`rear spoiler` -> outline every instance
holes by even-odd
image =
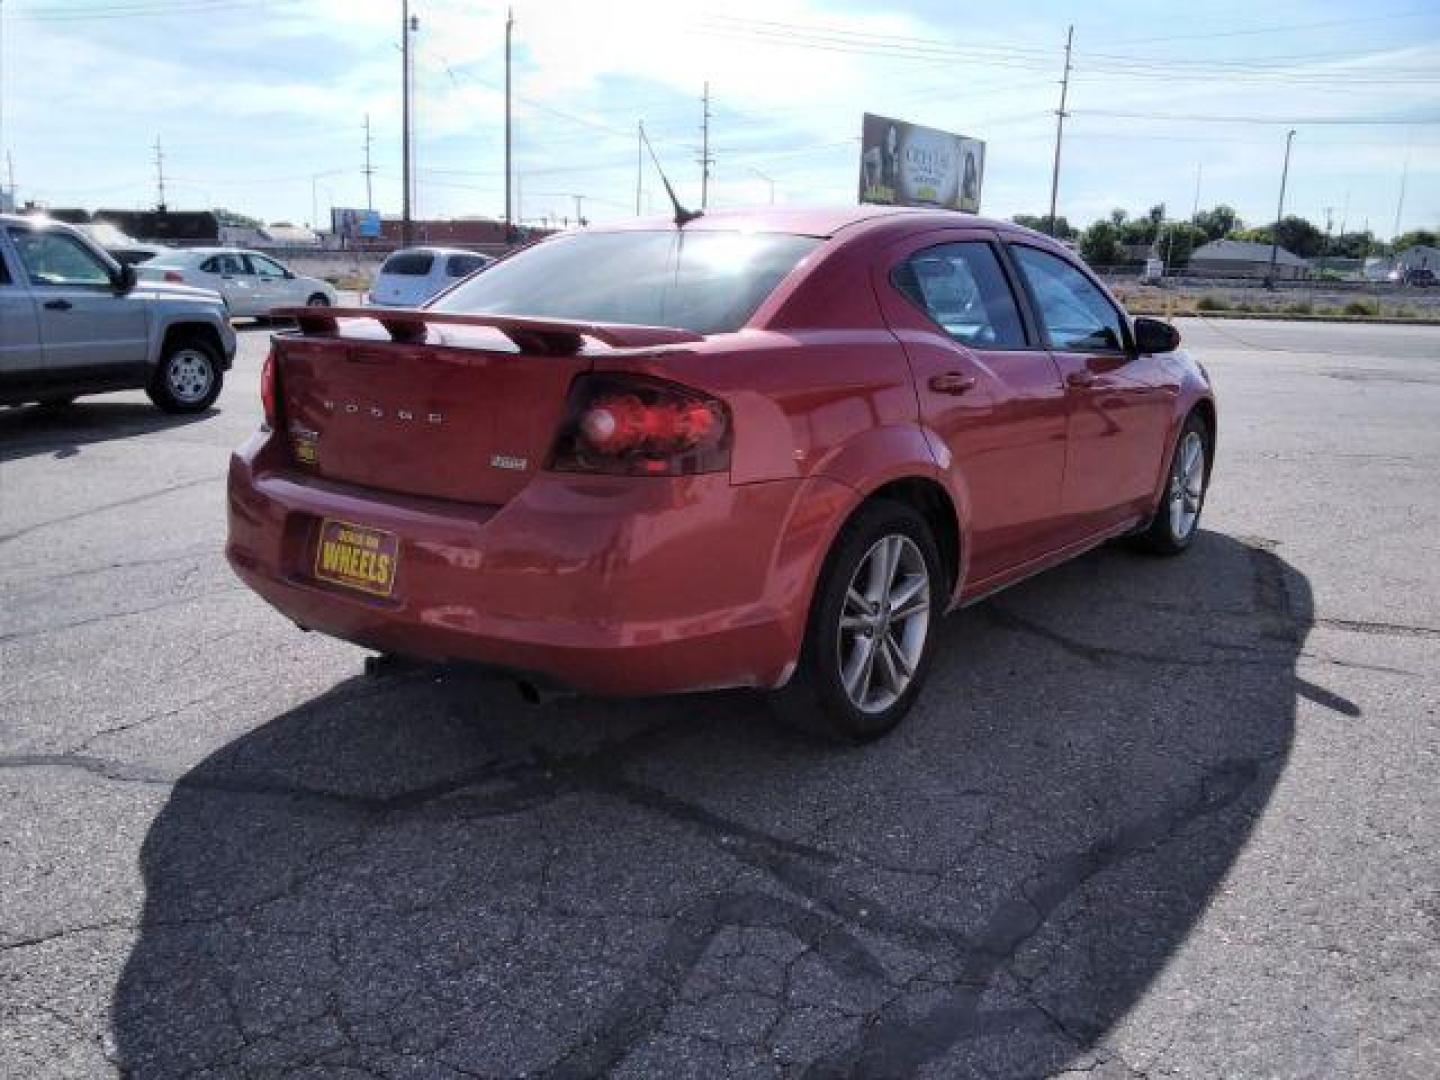
[[[369,307],[301,307],[276,310],[271,316],[295,320],[302,334],[314,337],[338,334],[340,319],[365,319],[381,323],[394,342],[410,344],[424,343],[428,326],[462,326],[491,328],[501,332],[523,351],[554,355],[569,355],[580,351],[586,337],[616,349],[700,342],[704,336],[683,328],[616,323],[604,323],[481,314],[470,314],[411,309],[389,309]]]

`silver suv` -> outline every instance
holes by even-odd
[[[207,410],[217,397],[236,350],[236,338],[221,296],[207,290],[155,282],[137,283],[133,266],[121,266],[77,231],[50,219],[0,215],[0,404],[68,402],[80,395],[143,387],[157,406],[167,412],[189,413]]]

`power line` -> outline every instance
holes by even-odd
[[[1440,115],[1429,117],[1364,117],[1325,116],[1313,117],[1270,117],[1134,112],[1130,111],[1087,109],[1076,114],[1088,117],[1104,117],[1128,119],[1273,125],[1321,125],[1370,126],[1411,125],[1422,126],[1440,123]]]

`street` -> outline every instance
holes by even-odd
[[[1440,722],[1440,487],[1440,327],[1180,320],[1186,344],[1214,375],[1220,406],[1218,458],[1200,540],[1174,561],[1109,546],[947,619],[933,676],[913,713],[891,737],[862,749],[828,746],[777,726],[758,697],[740,692],[644,701],[563,700],[532,707],[501,679],[451,667],[363,674],[363,650],[299,630],[238,583],[222,559],[226,458],[259,422],[258,375],[269,331],[249,327],[216,409],[195,417],[164,416],[138,392],[83,399],[71,410],[0,410],[0,1076],[29,1078],[123,1075],[450,1076],[1429,1077],[1440,1075]]]

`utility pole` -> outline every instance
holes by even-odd
[[[1278,254],[1280,225],[1283,218],[1284,199],[1288,177],[1288,168],[1295,129],[1291,129],[1287,135],[1286,146],[1275,225],[1272,231],[1272,248],[1269,271],[1266,281],[1266,288],[1273,288],[1274,284]]]
[[[1328,261],[1330,253],[1334,208],[1327,205],[1324,209],[1326,216],[1325,240],[1321,260],[1321,272],[1328,268]]]
[[[1392,240],[1400,235],[1408,175],[1408,169],[1410,161],[1410,148],[1407,143],[1407,150],[1404,160],[1392,235]]]
[[[411,63],[410,46],[411,20],[409,12],[409,0],[402,0],[402,206],[401,241],[404,246],[410,245],[412,232],[412,216],[411,199],[412,191],[411,168]]]
[[[504,133],[505,149],[505,234],[507,243],[512,243],[515,238],[512,205],[512,62],[513,10],[507,8],[505,35],[505,129]]]
[[[166,209],[166,202],[165,181],[163,167],[164,156],[160,137],[158,134],[154,146],[155,155],[154,159],[157,176],[157,209],[163,213]]]
[[[702,153],[700,161],[702,169],[701,206],[702,210],[708,206],[708,189],[712,159],[709,152],[710,100],[708,81],[705,81],[702,99]]]
[[[580,194],[576,194],[572,196],[575,202],[577,227],[584,227],[586,223],[583,216],[583,200],[584,196]]]
[[[1060,164],[1064,122],[1067,115],[1066,107],[1068,94],[1068,82],[1070,73],[1073,36],[1073,24],[1068,27],[1065,51],[1065,60],[1061,86],[1061,93],[1059,107],[1056,111],[1057,125],[1052,175],[1052,182],[1049,215],[1049,234],[1054,236],[1056,229],[1056,213]]]
[[[364,137],[365,165],[363,171],[365,178],[367,210],[373,211],[373,201],[372,178],[375,171],[372,165],[371,151],[372,139],[370,117],[368,113],[364,116]]]
[[[1197,162],[1195,191],[1191,222],[1192,226],[1198,219],[1198,212],[1200,197],[1203,162]]]
[[[637,168],[635,212],[637,217],[641,216],[642,211],[641,206],[643,179],[643,165],[644,131],[643,120],[638,122],[637,135]]]

